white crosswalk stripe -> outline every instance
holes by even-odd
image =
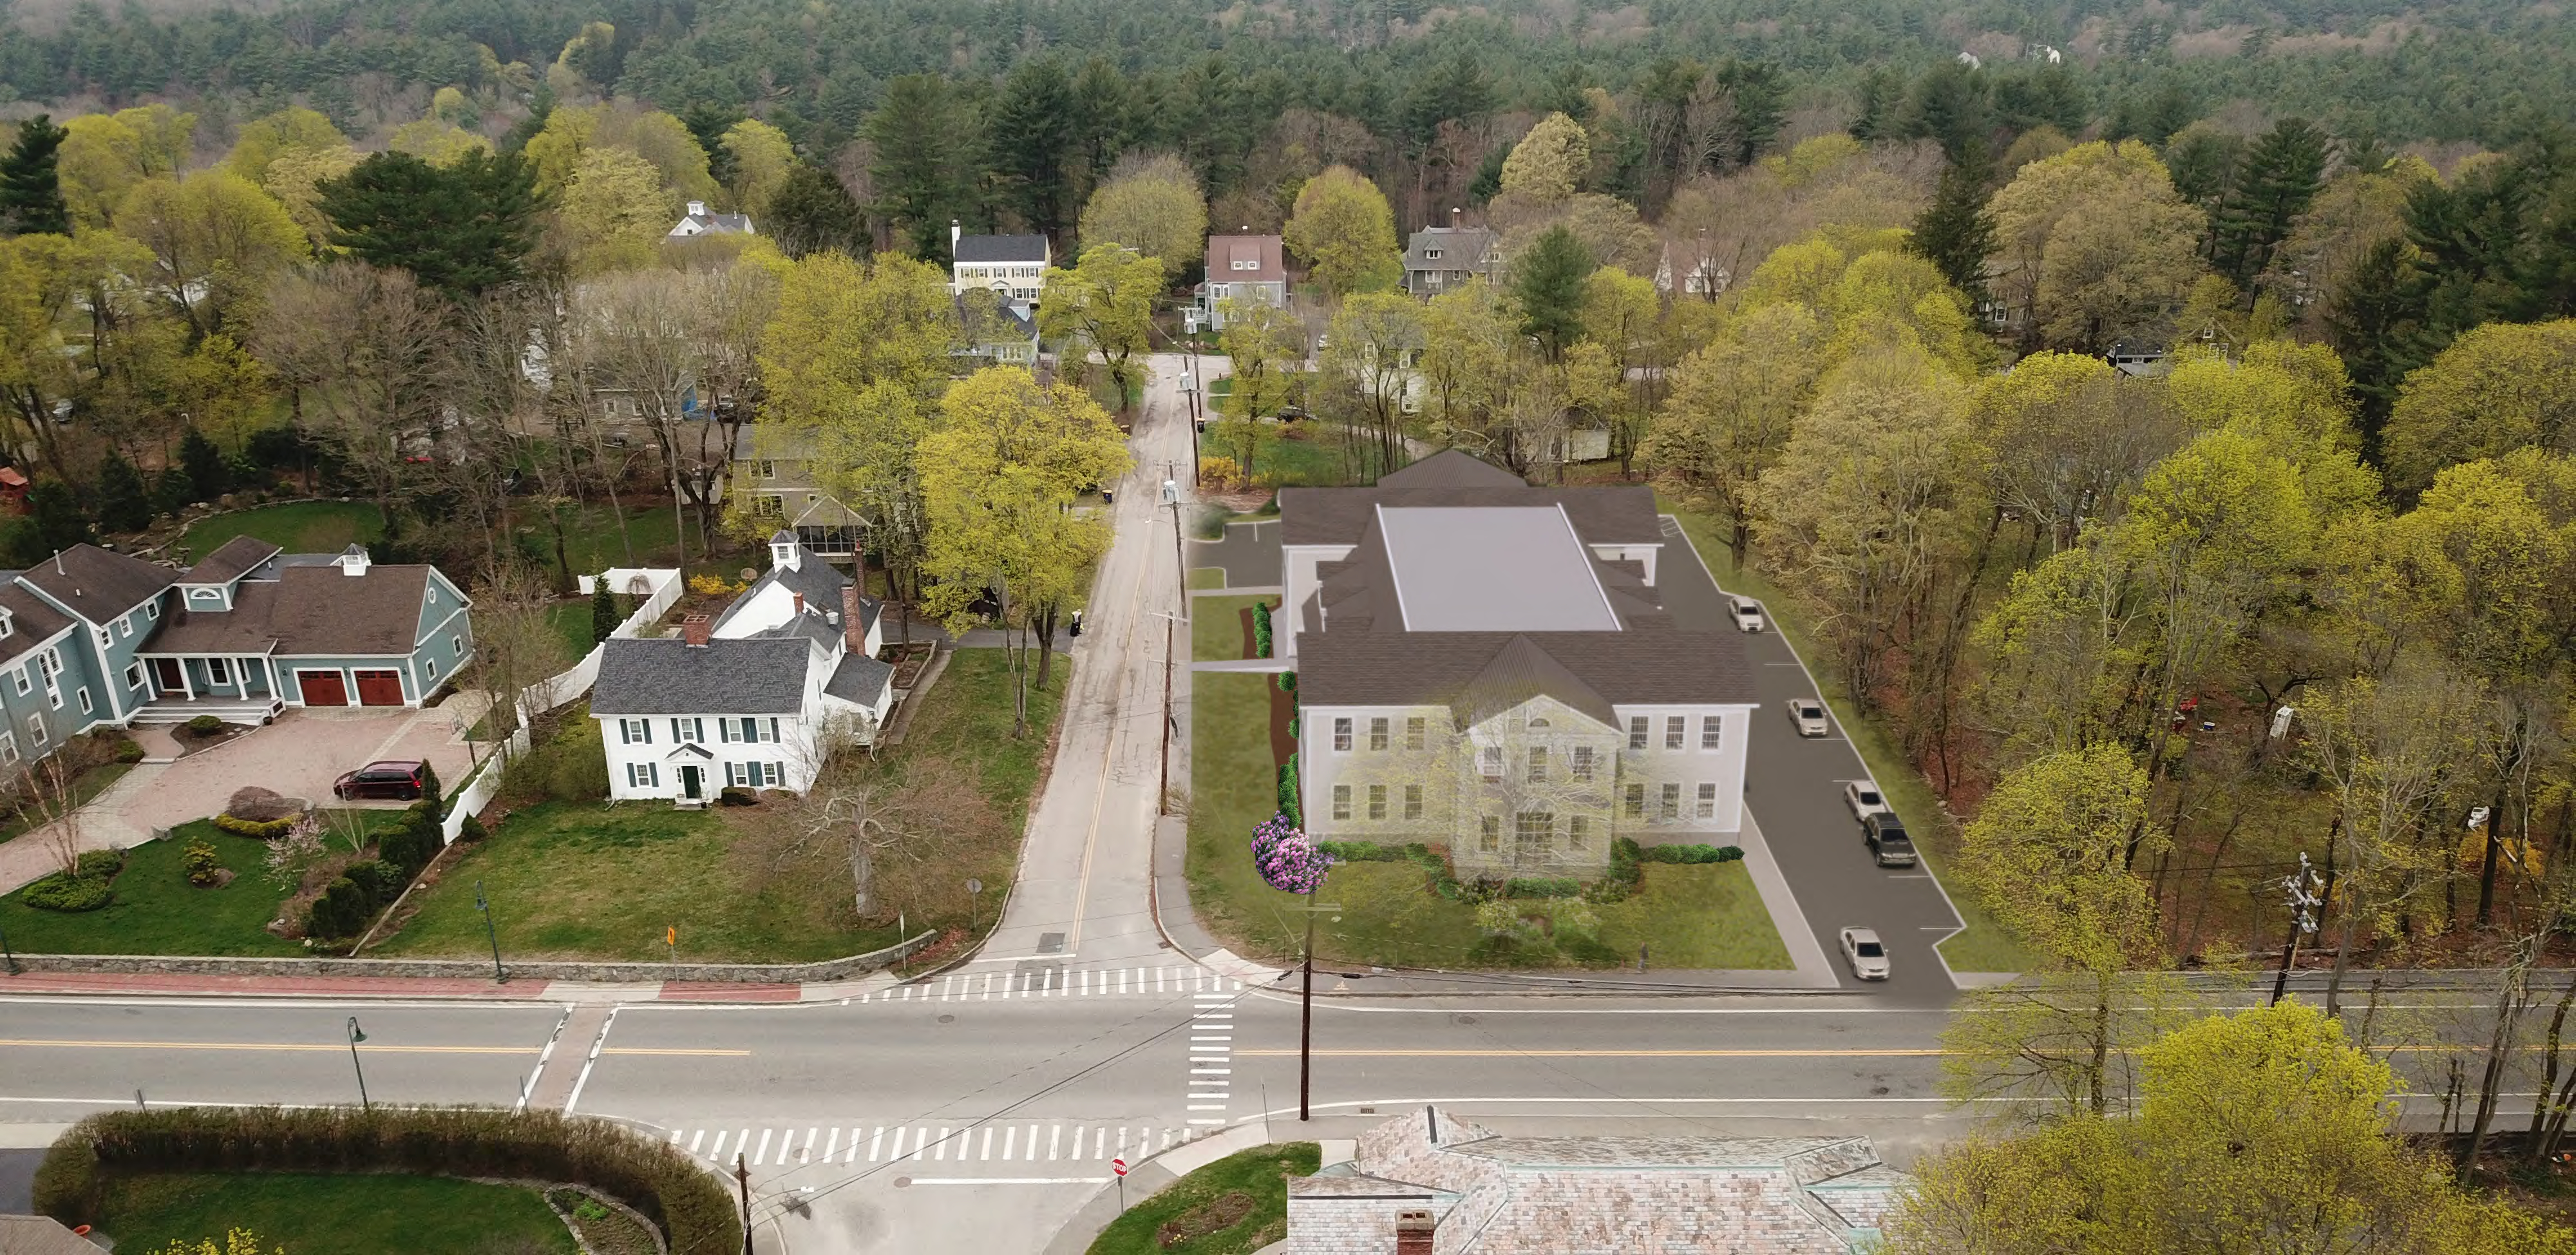
[[[1108,968],[1070,968],[1062,964],[1030,962],[1015,970],[952,973],[924,983],[902,985],[853,997],[856,1003],[986,1001],[1041,997],[1168,996],[1185,992],[1226,1003],[1246,987],[1240,982],[1193,967],[1171,966]]]
[[[849,1165],[872,1163],[943,1161],[953,1164],[1058,1161],[1104,1162],[1115,1156],[1140,1157],[1214,1131],[1204,1127],[1131,1122],[1064,1122],[952,1124],[737,1127],[682,1127],[671,1130],[668,1141],[691,1155],[729,1168],[738,1152],[749,1166],[791,1170],[812,1164]]]

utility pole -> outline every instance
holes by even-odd
[[[752,1234],[753,1230],[748,1189],[749,1173],[743,1157],[738,1151],[735,1175],[739,1185],[741,1214],[744,1237],[743,1255],[753,1255]]]
[[[1166,462],[1167,476],[1161,488],[1163,501],[1170,506],[1174,524],[1176,571],[1178,577],[1182,614],[1186,618],[1188,597],[1186,560],[1184,554],[1181,518],[1179,510],[1180,494],[1171,463]]]
[[[2287,980],[2301,935],[2314,935],[2317,930],[2316,918],[2310,911],[2323,903],[2324,880],[2310,865],[2308,856],[2303,852],[2299,856],[2299,871],[2284,877],[2281,882],[2291,913],[2291,927],[2270,1001],[2275,1006],[2285,997]]]
[[[1310,904],[1301,908],[1307,915],[1302,970],[1300,1050],[1300,1122],[1310,1121],[1311,1071],[1311,1028],[1313,957],[1315,918],[1317,914],[1333,913],[1335,922],[1339,921],[1340,906],[1331,904]]]
[[[1168,814],[1168,772],[1171,744],[1177,732],[1173,717],[1173,690],[1177,616],[1169,612],[1152,612],[1155,616],[1166,619],[1166,636],[1163,701],[1163,723],[1160,740],[1160,782],[1157,798],[1157,816]]]

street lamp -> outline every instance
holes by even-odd
[[[493,957],[496,983],[506,983],[507,978],[503,967],[497,940],[497,931],[492,918],[482,882],[478,879],[476,883],[476,903],[485,920]]]
[[[362,1110],[371,1110],[371,1104],[367,1095],[357,1045],[367,1040],[356,1017],[352,1016],[347,1019],[346,1029],[353,1065],[362,1102]]]

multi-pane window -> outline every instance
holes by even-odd
[[[1390,719],[1383,717],[1373,717],[1370,723],[1369,743],[1371,751],[1386,751],[1389,747],[1389,739]]]
[[[1701,819],[1714,819],[1716,811],[1718,787],[1715,783],[1702,783],[1698,784],[1695,815]]]
[[[224,685],[231,683],[230,666],[228,659],[217,657],[212,657],[205,660],[205,665],[209,681],[214,685]]]
[[[622,744],[652,744],[650,725],[648,719],[621,719],[621,734]]]
[[[1644,785],[1640,783],[1629,783],[1625,788],[1623,800],[1623,811],[1626,816],[1633,818],[1642,817],[1644,805]]]
[[[1666,783],[1661,786],[1660,797],[1659,818],[1666,820],[1679,819],[1680,813],[1681,787],[1678,783]]]
[[[1570,775],[1575,782],[1591,782],[1594,774],[1594,749],[1590,746],[1576,746],[1571,749]]]
[[[81,712],[85,715],[93,712],[93,701],[89,690],[84,687],[77,691],[76,695]]]
[[[1578,852],[1589,850],[1589,826],[1587,817],[1574,816],[1569,818],[1567,828],[1567,842],[1569,850]]]
[[[1518,854],[1525,857],[1544,857],[1549,851],[1553,834],[1553,814],[1548,812],[1520,812],[1515,817],[1515,835]]]
[[[672,735],[675,743],[703,743],[703,725],[700,717],[678,717],[671,720]]]
[[[18,762],[20,757],[14,735],[0,730],[0,763],[13,764]]]
[[[1333,722],[1333,747],[1335,751],[1347,752],[1353,748],[1353,720],[1348,717],[1336,717]]]
[[[630,788],[658,788],[658,768],[656,764],[648,763],[631,763],[626,766]]]
[[[1427,722],[1424,717],[1417,716],[1407,719],[1406,736],[1406,749],[1410,751],[1420,751],[1425,748]]]
[[[1499,817],[1489,815],[1481,818],[1481,827],[1479,839],[1479,851],[1485,853],[1500,853],[1500,821]]]
[[[1648,719],[1644,716],[1632,716],[1629,721],[1628,730],[1628,748],[1635,750],[1647,749]]]
[[[1489,780],[1499,780],[1503,777],[1504,759],[1504,750],[1497,746],[1483,747],[1481,753],[1482,775]]]
[[[1415,784],[1404,785],[1404,818],[1408,820],[1419,820],[1423,813],[1423,795],[1422,786]]]
[[[1368,785],[1367,808],[1367,815],[1370,820],[1385,820],[1387,812],[1387,793],[1386,786],[1381,784]]]
[[[1540,746],[1529,749],[1527,765],[1527,780],[1532,783],[1545,782],[1548,774],[1548,751],[1546,747]]]
[[[1337,785],[1332,786],[1331,801],[1331,812],[1333,820],[1342,821],[1350,820],[1352,813],[1352,793],[1350,785]]]
[[[1664,747],[1669,750],[1677,750],[1682,748],[1687,720],[1685,716],[1669,716],[1666,721]]]
[[[1701,729],[1700,748],[1704,750],[1718,750],[1722,743],[1722,717],[1714,715],[1708,715],[1701,718]]]

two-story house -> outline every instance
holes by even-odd
[[[1544,488],[1452,450],[1385,477],[1375,487],[1282,489],[1282,640],[1299,679],[1301,800],[1308,831],[1318,837],[1448,845],[1460,875],[1585,875],[1606,866],[1611,842],[1622,835],[1646,844],[1705,841],[1739,831],[1754,686],[1737,634],[1678,628],[1655,583],[1664,536],[1647,487]]]
[[[769,521],[765,525],[792,531],[808,550],[832,558],[848,558],[858,553],[863,540],[864,518],[818,484],[816,441],[810,431],[789,424],[772,422],[742,425],[735,430],[731,479],[734,507]]]
[[[873,656],[882,645],[880,604],[783,530],[770,538],[772,568],[716,616],[689,615],[678,637],[613,638],[603,643],[589,711],[601,724],[612,800],[665,799],[686,803],[709,800],[723,787],[772,788],[802,793],[811,787],[825,760],[839,748],[871,744],[892,706],[892,667]]]
[[[711,234],[756,234],[752,221],[746,214],[711,212],[705,202],[692,200],[686,203],[686,213],[666,234],[669,239],[688,239]]]
[[[1199,289],[1199,304],[1210,330],[1223,331],[1228,301],[1285,308],[1289,304],[1288,277],[1284,262],[1283,239],[1280,235],[1215,235],[1208,238],[1205,262],[1205,278]]]
[[[469,599],[428,564],[374,564],[357,545],[338,555],[289,555],[273,544],[237,536],[184,572],[92,545],[76,545],[27,570],[0,574],[0,771],[42,755],[67,738],[100,726],[180,722],[207,713],[235,722],[261,723],[294,706],[418,706],[448,682],[474,651]]]
[[[1046,270],[1052,262],[1051,245],[1045,235],[966,235],[959,224],[952,220],[952,295],[979,288],[996,291],[1024,318],[1042,298]]]
[[[1475,277],[1497,282],[1501,269],[1500,234],[1486,228],[1458,225],[1455,210],[1451,226],[1426,226],[1411,235],[1404,258],[1403,289],[1415,297],[1426,298],[1456,289]]]

